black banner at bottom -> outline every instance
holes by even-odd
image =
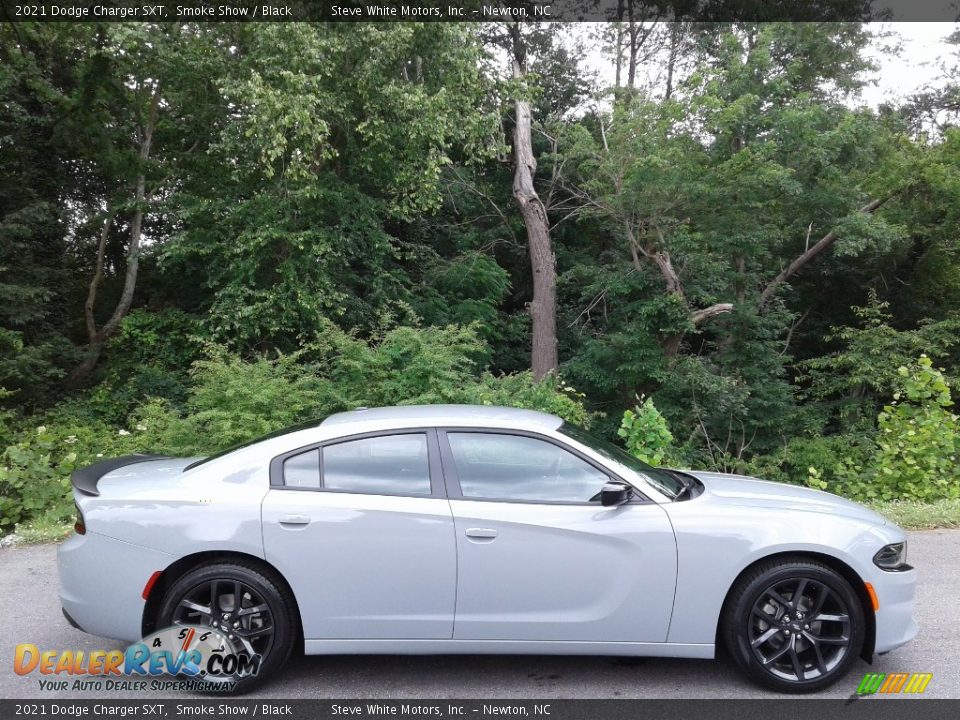
[[[360,720],[399,718],[406,720],[436,719],[441,720],[537,718],[541,720],[621,720],[691,718],[699,720],[788,720],[795,718],[866,720],[954,720],[960,716],[960,700],[883,697],[874,696],[837,700],[802,698],[759,700],[585,700],[539,699],[470,700],[456,699],[428,700],[277,700],[225,698],[170,700],[0,700],[0,717],[33,720],[49,718],[170,718],[175,720],[187,718],[291,718],[315,720],[319,718],[353,718]]]

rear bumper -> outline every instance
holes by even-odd
[[[60,600],[64,614],[73,625],[90,634],[132,642],[141,638],[141,626],[145,601],[141,594],[153,572],[165,569],[174,560],[173,556],[154,550],[130,544],[88,531],[85,535],[74,535],[62,544],[58,552],[58,565],[60,580]]]
[[[903,572],[881,572],[875,577],[873,584],[878,597],[879,609],[876,613],[876,633],[875,652],[882,654],[893,650],[910,641],[916,636],[918,628],[913,616],[917,573],[915,569]]]

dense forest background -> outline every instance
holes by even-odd
[[[941,82],[893,106],[858,107],[855,92],[873,77],[867,52],[875,27],[856,24],[702,24],[627,22],[591,25],[437,24],[3,24],[0,33],[0,532],[37,518],[58,522],[70,514],[66,478],[74,466],[130,450],[202,454],[297,421],[352,407],[414,402],[480,402],[543,408],[591,427],[653,462],[751,473],[871,500],[960,498],[959,433],[951,398],[960,370],[960,60],[945,56]],[[611,82],[588,72],[587,51],[609,63]]]

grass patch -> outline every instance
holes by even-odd
[[[914,530],[950,528],[960,528],[960,499],[946,499],[928,503],[913,501],[899,501],[877,502],[867,503],[870,507],[905,529]]]
[[[73,520],[64,520],[61,512],[48,512],[23,523],[18,524],[14,533],[17,539],[17,544],[33,544],[62,541],[73,531]]]

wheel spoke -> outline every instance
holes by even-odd
[[[266,604],[262,604],[246,608],[239,609],[238,616],[242,617],[250,615],[254,615],[268,611],[268,608]]]
[[[766,666],[773,663],[785,655],[790,649],[790,645],[786,643],[777,651],[769,657],[764,659],[762,663]]]
[[[819,644],[816,642],[811,642],[812,646],[814,650],[818,671],[822,674],[820,675],[827,673],[827,668]]]
[[[802,577],[799,582],[796,590],[793,596],[792,603],[795,610],[799,610],[801,601],[808,585],[808,580]]]
[[[784,598],[783,596],[771,588],[767,591],[767,595],[772,599],[784,609],[792,609],[792,603]]]
[[[218,580],[212,580],[210,584],[210,606],[213,613],[217,613],[220,609],[218,601],[217,589],[218,589]]]
[[[251,629],[238,629],[233,632],[240,638],[252,639],[273,633],[273,626],[266,626],[261,628]]]
[[[212,609],[201,605],[186,598],[182,598],[179,605],[190,610],[201,614],[209,618],[212,614]]]
[[[755,606],[753,609],[753,613],[771,625],[777,623],[776,618],[770,615],[761,608]]]
[[[845,636],[837,637],[831,637],[815,636],[815,642],[820,645],[828,645],[843,646],[849,644],[850,638]]]
[[[780,633],[780,627],[771,627],[759,637],[752,642],[752,647],[756,648],[770,640],[771,638]]]
[[[845,614],[819,614],[812,618],[811,622],[815,621],[828,622],[840,622],[845,623],[849,621],[849,616]]]
[[[791,659],[795,675],[801,681],[805,680],[805,675],[802,663],[800,660],[799,655],[796,649],[795,642],[790,642],[790,651]]]
[[[818,584],[815,585],[818,588],[816,600],[808,611],[808,616],[813,617],[817,616],[821,611],[826,600],[830,593],[829,589],[825,586]]]

